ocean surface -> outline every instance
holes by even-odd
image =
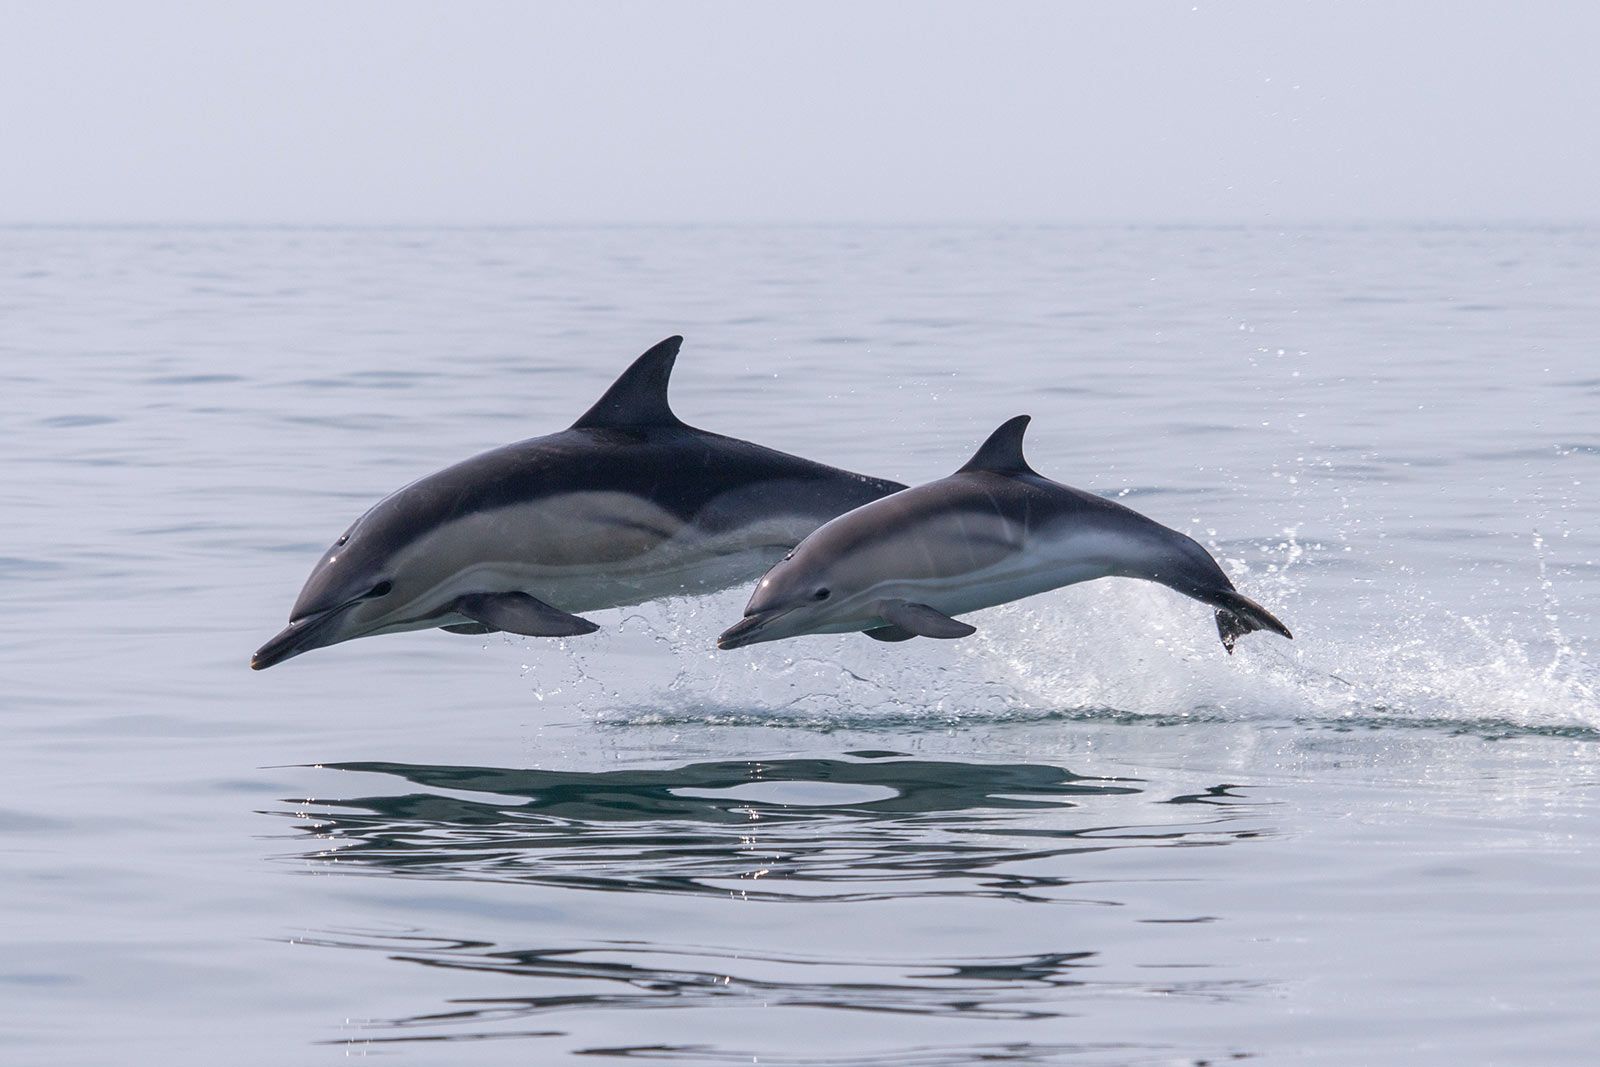
[[[0,247],[0,1063],[306,1065],[370,1056],[411,1064],[651,1063],[935,1067],[974,1064],[1592,1064],[1600,1036],[1600,229],[1291,228],[3,229]],[[950,473],[1003,418],[1031,413],[1029,458],[1043,474],[1111,496],[1201,540],[1297,637],[1249,636],[1227,657],[1204,607],[1153,585],[1108,579],[980,613],[971,640],[885,645],[847,634],[715,652],[748,591],[592,614],[602,632],[566,641],[419,633],[355,641],[252,673],[249,653],[280,628],[311,565],[347,523],[388,490],[474,452],[567,426],[638,352],[673,332],[686,335],[672,398],[689,423],[908,483]]]

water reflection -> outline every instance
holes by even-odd
[[[1096,803],[1142,793],[1143,782],[1083,776],[1054,766],[903,759],[887,753],[864,753],[833,759],[718,761],[671,768],[589,772],[373,763],[329,764],[327,769],[394,776],[422,789],[383,795],[292,801],[299,828],[318,844],[299,858],[338,861],[341,868],[427,878],[533,883],[603,891],[736,894],[744,898],[825,901],[901,898],[912,893],[996,896],[1031,901],[1061,900],[1073,883],[1064,856],[1126,846],[1215,844],[1259,831],[1235,824],[1237,798],[1226,785],[1163,799],[1170,805],[1206,804],[1213,812],[1151,819],[1151,804],[1141,804],[1139,824],[1104,821]]]
[[[891,1064],[1131,1062],[1164,1052],[1148,1046],[1062,1043],[1060,1027],[1094,1003],[1202,1003],[1246,996],[1264,983],[1183,952],[1142,958],[1117,944],[1194,944],[1212,921],[1177,890],[1164,908],[1130,909],[1127,887],[1180,886],[1192,861],[1158,862],[1155,872],[1116,875],[1105,865],[1126,850],[1221,845],[1270,833],[1261,803],[1228,784],[1158,790],[1146,781],[1082,775],[1051,765],[918,759],[891,752],[854,752],[834,758],[723,761],[594,772],[372,763],[328,764],[322,769],[387,779],[404,787],[374,794],[288,801],[283,811],[313,846],[294,857],[324,871],[449,882],[465,893],[515,890],[521,903],[546,905],[537,929],[467,905],[420,928],[327,930],[292,939],[298,943],[387,956],[440,975],[445,1001],[413,1015],[371,1020],[340,1041],[354,1044],[519,1039],[577,1054],[701,1063],[763,1062]],[[878,1053],[784,1059],[817,1012],[845,1011]],[[593,892],[653,894],[662,925],[620,935],[595,913]],[[757,1008],[790,1034],[788,1043],[765,1043],[718,1023],[729,1008]],[[969,1027],[945,1045],[911,1048],[919,1017],[940,1028]],[[686,1026],[652,1027],[659,1009],[689,1009],[696,1041],[681,1042]],[[1055,919],[1021,904],[1077,905]],[[630,1034],[655,1040],[616,1042],[619,1011]],[[826,909],[827,904],[875,902],[874,910]],[[888,1056],[876,1026],[901,1038]],[[882,917],[852,934],[849,925],[868,914]],[[754,902],[757,909],[729,911],[729,900]]]

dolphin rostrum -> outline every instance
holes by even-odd
[[[904,487],[687,426],[668,407],[668,382],[682,339],[675,335],[641,355],[588,412],[567,430],[495,449],[420,479],[384,498],[351,525],[318,561],[291,611],[289,626],[256,651],[250,666],[260,670],[307,651],[360,637],[436,627],[469,635],[502,631],[533,636],[569,636],[593,632],[598,626],[574,613],[635,604],[662,597],[710,592],[753,579],[824,521]]]
[[[1263,607],[1239,593],[1212,557],[1196,541],[1116,503],[1042,477],[1023,460],[1022,438],[1030,417],[1020,415],[999,426],[964,467],[951,476],[870,502],[819,527],[762,578],[741,619],[718,638],[718,648],[727,649],[814,633],[863,632],[880,641],[902,641],[917,636],[948,639],[969,636],[976,628],[953,617],[1072,584],[1111,575],[1155,581],[1215,608],[1217,629],[1229,654],[1240,636],[1263,628],[1291,638],[1289,630]]]

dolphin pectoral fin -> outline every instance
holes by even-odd
[[[900,599],[886,599],[878,603],[879,615],[890,625],[913,635],[941,639],[954,639],[968,636],[976,632],[976,628],[945,615],[928,605],[910,602]]]
[[[883,642],[900,642],[912,639],[917,635],[910,631],[895,625],[888,625],[864,631],[866,636],[875,640]]]
[[[493,629],[527,636],[550,637],[574,636],[594,632],[599,627],[590,621],[555,608],[525,593],[510,592],[463,595],[454,606],[456,612]]]
[[[498,632],[495,628],[482,623],[466,623],[454,625],[441,626],[440,629],[453,634],[472,635],[483,635]]]

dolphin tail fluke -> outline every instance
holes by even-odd
[[[1231,654],[1238,638],[1259,630],[1267,630],[1292,640],[1292,634],[1285,625],[1263,607],[1244,595],[1232,590],[1218,590],[1206,593],[1202,599],[1216,608],[1216,625],[1224,648]]]

